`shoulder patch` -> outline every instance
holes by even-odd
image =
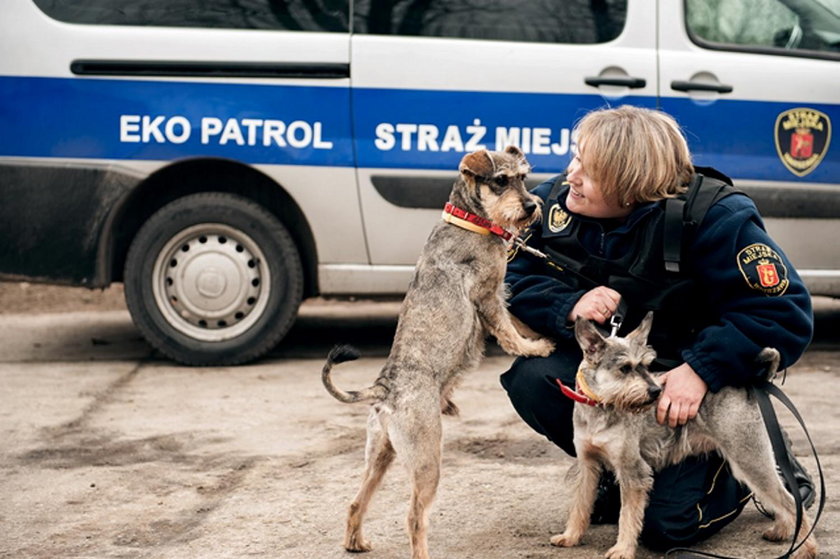
[[[760,291],[769,296],[778,296],[784,294],[789,285],[788,270],[778,253],[766,244],[756,243],[743,248],[737,255],[737,264],[746,282],[751,289]]]
[[[555,203],[549,210],[547,223],[549,230],[553,233],[557,233],[563,231],[571,222],[571,215],[562,208],[559,203]]]

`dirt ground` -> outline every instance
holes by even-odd
[[[125,305],[122,284],[114,284],[106,289],[91,290],[86,288],[45,285],[26,282],[0,282],[0,314],[19,314],[49,312],[107,311],[116,310],[125,310]]]
[[[234,368],[182,368],[144,352],[123,306],[118,285],[104,292],[0,283],[0,383],[0,558],[150,558],[159,559],[271,557],[286,559],[348,559],[340,546],[346,507],[360,484],[366,408],[337,403],[325,393],[318,377],[323,358],[282,357],[296,350],[288,347],[258,364]],[[567,550],[550,547],[548,537],[562,530],[570,487],[564,477],[572,461],[521,423],[498,385],[498,375],[511,360],[493,350],[478,370],[468,375],[455,396],[462,416],[445,420],[443,479],[431,516],[430,546],[434,559],[580,559],[602,556],[615,539],[615,526],[593,526],[583,547]],[[840,385],[836,351],[813,351],[789,372],[785,390],[796,400],[821,451],[829,489],[840,486],[840,414],[834,393],[824,387]],[[407,501],[407,475],[397,465],[372,503],[367,532],[375,548],[365,559],[408,557],[404,523]],[[768,522],[750,505],[734,523],[698,548],[745,558],[774,557],[784,548],[760,540]],[[307,306],[289,345],[313,344],[312,338],[347,335],[365,328],[343,320],[343,305],[320,302]],[[383,354],[374,354],[336,368],[335,381],[346,388],[368,385],[383,362]],[[824,557],[840,559],[840,508],[830,500],[818,531]],[[782,417],[800,454],[805,452],[804,438],[789,417]],[[302,354],[323,355],[329,347],[316,344]],[[78,343],[86,349],[69,355],[65,348]],[[639,559],[663,556],[641,549]],[[387,329],[373,331],[387,344]],[[395,306],[384,311],[391,326]]]

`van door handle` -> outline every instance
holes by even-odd
[[[605,77],[596,76],[592,77],[586,77],[584,81],[588,86],[598,87],[603,85],[610,86],[622,86],[634,89],[646,87],[646,80],[641,78],[629,77],[619,77],[615,76],[611,77]]]
[[[675,80],[671,82],[671,89],[678,91],[688,92],[691,91],[708,91],[722,93],[731,93],[733,89],[732,85],[696,82]]]

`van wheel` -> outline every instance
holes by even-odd
[[[161,208],[141,228],[132,242],[127,257],[124,276],[126,301],[133,320],[150,344],[175,361],[190,365],[234,365],[254,360],[272,349],[285,335],[295,319],[302,297],[303,275],[299,254],[289,232],[276,217],[257,204],[240,196],[223,193],[201,193],[183,197]]]

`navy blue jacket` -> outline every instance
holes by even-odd
[[[682,251],[682,273],[695,283],[707,318],[680,352],[682,359],[689,364],[714,393],[726,385],[746,385],[757,373],[753,360],[762,348],[772,346],[780,351],[783,367],[793,364],[807,348],[813,334],[813,316],[810,296],[792,264],[767,233],[753,201],[745,195],[733,194],[720,199],[709,209],[703,222]],[[522,251],[512,251],[506,278],[510,291],[509,305],[512,313],[538,332],[560,339],[574,339],[567,316],[585,291],[564,283],[563,273],[554,272],[539,259]],[[651,223],[651,213],[664,212],[664,201],[641,204],[621,223],[584,217],[568,211],[562,198],[559,203],[567,218],[581,221],[576,230],[577,239],[589,253],[609,260],[618,259],[629,251],[639,249],[627,239],[638,238],[638,229]],[[552,216],[552,208],[544,206],[543,224],[536,224],[523,233],[530,246],[542,250],[546,244],[543,227]],[[539,185],[533,192],[545,202],[555,182],[554,178]]]

